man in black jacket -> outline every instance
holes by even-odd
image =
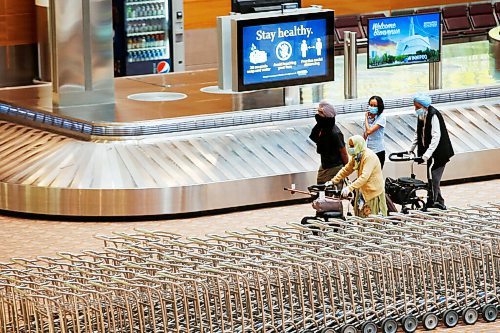
[[[431,170],[432,187],[433,195],[431,204],[437,208],[446,209],[440,189],[440,183],[446,164],[454,154],[454,152],[444,120],[440,112],[431,105],[431,97],[423,94],[419,94],[414,97],[414,106],[418,117],[417,128],[410,151],[414,151],[417,147],[417,154],[420,158],[416,161],[420,163],[427,162],[428,166]]]
[[[325,100],[324,100],[319,103],[318,111],[315,117],[317,123],[313,128],[309,137],[312,141],[316,143],[317,149],[317,153],[320,154],[321,162],[317,177],[317,183],[320,184],[324,183],[332,179],[336,174],[348,161],[348,157],[343,135],[340,129],[335,124],[335,119],[336,113],[332,104]]]

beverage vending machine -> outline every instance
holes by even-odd
[[[184,20],[182,0],[113,0],[114,55],[115,76],[125,76],[147,74],[165,73],[184,70]]]

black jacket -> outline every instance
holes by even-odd
[[[340,149],[345,147],[344,137],[340,129],[335,124],[335,118],[323,118],[314,126],[309,137],[312,141],[316,143],[317,147],[316,151],[321,156],[321,165],[323,169],[331,168],[336,166],[343,165]]]
[[[424,128],[424,121],[419,119],[417,123],[417,150],[418,156],[422,156],[428,148],[431,142],[432,122],[432,117],[438,117],[441,135],[439,143],[436,149],[432,155],[433,163],[433,170],[443,166],[447,163],[454,154],[454,152],[444,120],[439,111],[432,106],[429,106]],[[424,130],[425,136],[425,143],[422,137],[422,129]]]

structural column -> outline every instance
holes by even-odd
[[[60,108],[100,104],[114,104],[113,40],[112,19],[112,0],[49,0],[49,22],[51,57],[52,68],[51,73],[53,85],[53,105]]]
[[[345,31],[344,34],[344,95],[345,99],[353,99],[357,98],[357,53],[356,32]]]

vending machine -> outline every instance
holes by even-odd
[[[184,20],[182,0],[113,0],[114,55],[115,76],[126,76],[148,74],[165,73],[184,70]]]

